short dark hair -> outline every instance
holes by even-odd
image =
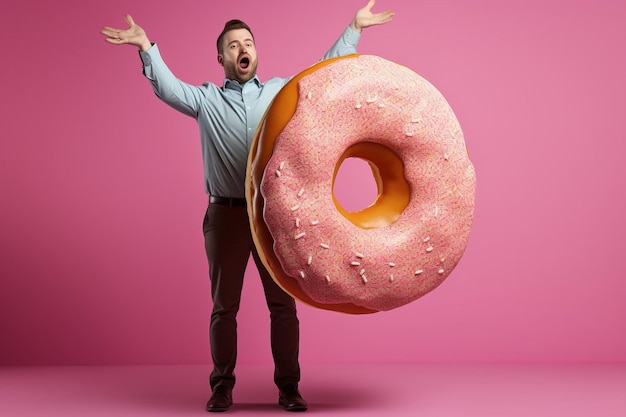
[[[223,51],[223,46],[222,46],[224,35],[228,32],[232,30],[241,29],[245,29],[249,31],[252,36],[253,41],[254,37],[251,30],[247,24],[243,21],[236,19],[227,21],[224,28],[220,34],[217,39],[217,50],[220,55]]]

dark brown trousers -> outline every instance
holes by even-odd
[[[259,271],[270,315],[270,336],[272,353],[275,365],[274,380],[277,386],[281,388],[288,384],[298,384],[300,377],[300,371],[298,359],[299,347],[299,323],[294,299],[282,290],[273,280],[260,260],[252,239],[246,207],[230,207],[210,203],[205,216],[203,226],[206,252],[209,264],[209,269],[213,307],[210,324],[210,339],[211,353],[214,366],[210,378],[210,383],[212,390],[220,384],[232,388],[236,382],[234,372],[237,354],[237,319],[245,270],[251,253]]]

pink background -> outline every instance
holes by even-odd
[[[0,364],[171,364],[208,362],[209,283],[200,227],[207,200],[202,188],[202,167],[196,123],[157,101],[143,76],[135,47],[106,45],[99,31],[103,25],[124,26],[123,14],[129,12],[160,47],[167,62],[179,77],[191,83],[222,82],[223,72],[216,62],[214,41],[225,20],[236,17],[248,21],[255,33],[260,57],[260,77],[293,75],[321,57],[365,0],[298,2],[288,0],[224,2],[192,0],[165,2],[113,0],[105,2],[27,0],[0,3],[0,53],[2,77],[0,164]],[[626,361],[626,203],[624,154],[626,150],[626,3],[619,1],[414,1],[380,0],[375,9],[391,8],[397,13],[392,24],[366,30],[359,46],[360,53],[377,55],[408,66],[432,82],[446,96],[461,122],[478,176],[475,224],[466,254],[454,273],[433,293],[400,309],[366,316],[351,316],[300,306],[302,363],[532,362]],[[240,314],[240,363],[270,363],[268,317],[256,270],[249,269]],[[362,171],[348,167],[340,192],[348,202],[364,198],[357,191]]]

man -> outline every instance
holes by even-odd
[[[251,252],[260,274],[270,315],[271,348],[275,366],[274,381],[279,390],[279,404],[288,411],[304,411],[309,406],[299,393],[300,370],[298,358],[299,342],[299,324],[294,300],[274,282],[260,260],[252,239],[247,215],[244,186],[248,153],[254,135],[265,111],[278,91],[288,82],[289,78],[272,78],[261,84],[256,74],[258,63],[254,37],[249,27],[243,21],[235,20],[228,21],[217,40],[218,63],[223,66],[225,79],[221,87],[208,82],[200,86],[192,86],[176,78],[165,64],[155,43],[151,43],[144,30],[127,14],[128,29],[114,29],[106,26],[102,31],[108,42],[118,45],[127,44],[139,47],[144,73],[159,98],[177,110],[196,119],[199,124],[203,154],[205,187],[210,197],[203,225],[206,252],[209,264],[213,310],[211,315],[210,334],[211,353],[214,366],[210,378],[212,395],[206,406],[207,411],[225,411],[232,406],[232,390],[235,384],[234,372],[237,350],[236,316],[238,311],[245,269]],[[358,10],[349,26],[323,58],[328,58],[356,53],[356,46],[362,29],[390,21],[393,15],[390,10],[375,14],[370,12],[376,0],[370,0],[366,6]]]

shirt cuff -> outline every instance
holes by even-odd
[[[153,57],[159,56],[159,52],[158,47],[155,43],[151,43],[152,47],[150,48],[146,51],[139,50],[139,55],[141,60],[144,67],[150,66],[152,63]]]
[[[342,36],[343,36],[345,42],[349,45],[356,46],[358,43],[362,33],[358,33],[355,31],[349,26],[347,26]]]

